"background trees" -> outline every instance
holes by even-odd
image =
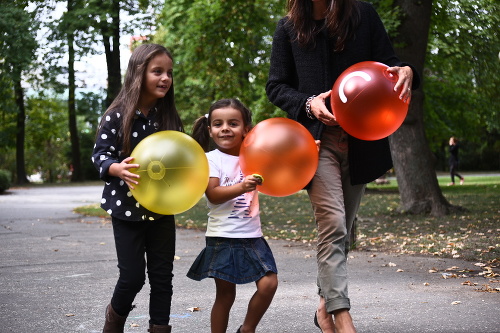
[[[17,113],[15,131],[11,121],[2,125],[8,133],[15,135],[2,135],[4,140],[3,148],[7,147],[14,142],[13,137],[15,137],[15,172],[18,182],[22,184],[28,182],[25,169],[25,93],[21,83],[25,73],[29,72],[35,57],[35,50],[37,46],[35,39],[35,35],[37,28],[37,23],[34,12],[30,12],[23,10],[27,5],[27,1],[11,1],[3,5],[0,14],[0,72],[2,76],[0,89],[3,90],[2,94],[6,97],[5,102],[5,107],[2,107],[2,115],[5,119],[14,120],[13,114]]]
[[[285,1],[257,0],[253,1],[237,0],[231,1],[171,0],[164,8],[158,22],[158,31],[153,37],[153,41],[166,45],[171,49],[175,62],[176,103],[188,128],[196,118],[204,114],[212,103],[220,98],[239,97],[252,111],[256,122],[274,116],[284,114],[268,102],[264,89],[267,79],[272,38],[277,21],[284,13]]]

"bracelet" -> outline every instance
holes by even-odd
[[[311,104],[312,100],[317,96],[315,95],[313,95],[308,98],[307,99],[305,104],[305,108],[306,114],[310,119],[316,119],[316,118],[311,111]]]

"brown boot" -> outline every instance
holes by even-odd
[[[155,333],[171,333],[171,326],[169,325],[158,325],[150,324],[150,329],[149,327],[148,332]]]
[[[112,307],[110,303],[106,308],[105,319],[105,324],[103,329],[103,333],[123,333],[124,331],[125,322],[127,317],[125,316],[121,316],[116,313]]]

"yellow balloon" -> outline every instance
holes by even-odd
[[[193,207],[200,199],[207,188],[209,177],[209,167],[205,152],[195,140],[185,133],[170,130],[157,132],[143,139],[135,148],[130,155],[135,158],[131,163],[137,163],[141,167],[129,169],[134,173],[140,175],[139,184],[131,191],[133,196],[142,206],[155,213],[167,215],[179,214]]]

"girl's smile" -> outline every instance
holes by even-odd
[[[248,129],[244,126],[244,122],[240,111],[229,107],[226,108],[216,109],[211,112],[211,122],[209,125],[209,131],[212,138],[221,151],[228,154],[237,156],[242,142],[245,136],[248,132]]]

